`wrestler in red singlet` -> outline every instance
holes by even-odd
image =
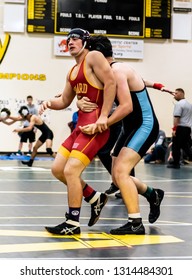
[[[71,85],[73,89],[76,93],[79,99],[85,96],[89,98],[90,100],[98,105],[98,108],[91,112],[82,112],[80,109],[78,112],[78,120],[77,125],[75,129],[72,133],[64,142],[60,148],[58,152],[67,157],[73,157],[77,158],[83,162],[87,166],[97,153],[103,145],[107,142],[109,135],[109,130],[107,130],[102,133],[97,133],[93,135],[88,135],[81,132],[78,126],[83,126],[90,123],[95,123],[99,117],[101,110],[103,102],[103,88],[99,88],[89,83],[88,79],[86,76],[86,64],[84,59],[81,64],[77,76],[73,79],[71,78],[73,70],[74,70],[75,66],[71,69],[69,76],[69,80]]]

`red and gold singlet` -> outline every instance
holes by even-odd
[[[58,152],[67,157],[73,157],[77,158],[82,161],[87,166],[97,153],[104,145],[107,141],[109,137],[109,129],[102,133],[97,133],[93,135],[88,135],[81,132],[78,126],[83,126],[91,123],[95,123],[99,117],[101,110],[103,102],[103,88],[99,88],[89,83],[88,79],[85,74],[85,58],[81,64],[78,72],[75,78],[73,80],[71,77],[72,72],[75,66],[71,69],[69,76],[69,81],[73,89],[76,93],[79,99],[85,96],[89,98],[91,102],[97,103],[98,108],[91,112],[87,113],[83,112],[80,109],[78,112],[78,121],[75,129],[72,133],[64,142],[60,148]]]

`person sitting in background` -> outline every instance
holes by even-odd
[[[158,163],[165,163],[165,157],[167,149],[166,142],[166,135],[164,131],[163,130],[159,130],[159,133],[157,139],[153,145],[150,148],[147,152],[145,157],[144,158],[144,162],[147,163],[153,162]]]
[[[181,149],[181,152],[180,165],[185,165],[189,164],[189,163],[191,160],[191,158],[186,154],[184,150]],[[173,161],[172,150],[172,142],[170,142],[167,148],[167,158],[166,163],[171,164],[174,160]],[[192,145],[190,145],[190,149],[191,151],[191,147]]]

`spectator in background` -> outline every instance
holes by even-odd
[[[35,142],[35,138],[36,128],[32,129],[34,130],[26,131],[17,134],[20,136],[20,140],[18,150],[19,151],[15,154],[18,155],[18,156],[23,154],[22,153],[23,143],[27,143],[28,141],[28,151],[27,155],[31,155],[33,147],[33,143]],[[33,103],[33,97],[30,95],[28,95],[27,98],[27,103],[26,105],[29,111],[29,114],[34,115],[38,115],[38,111],[36,107]],[[30,121],[26,120],[25,121],[23,124],[23,128],[25,128],[29,126],[29,122]]]
[[[173,115],[172,141],[172,153],[173,161],[168,163],[167,167],[170,168],[179,169],[180,167],[181,153],[181,149],[183,150],[186,155],[188,155],[189,159],[191,159],[192,158],[191,147],[191,138],[192,116],[192,104],[188,102],[185,98],[185,93],[183,89],[182,88],[178,88],[175,90],[175,94],[174,98],[177,102],[175,105]]]
[[[165,157],[167,149],[166,140],[166,135],[164,131],[163,130],[159,130],[159,133],[157,139],[153,145],[150,148],[147,152],[145,157],[144,160],[145,163],[155,162],[156,163],[164,163],[165,161]]]

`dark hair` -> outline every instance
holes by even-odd
[[[185,94],[184,90],[182,88],[178,88],[174,91],[179,91],[184,94]]]
[[[71,38],[80,38],[82,40],[83,44],[86,42],[86,44],[85,48],[89,49],[89,42],[91,37],[89,32],[86,30],[79,28],[75,28],[73,29],[68,33],[67,38],[67,46],[69,42],[70,37]]]
[[[34,98],[30,95],[28,95],[27,98],[28,100],[29,98],[32,99]]]
[[[26,117],[29,114],[29,110],[27,106],[21,106],[19,110],[18,113],[23,116]],[[26,112],[27,114],[24,114],[24,111],[23,110],[27,110],[27,112]],[[27,112],[28,112],[28,113]]]
[[[1,112],[3,112],[7,113],[8,116],[12,115],[11,114],[10,110],[6,108],[1,109]]]
[[[90,40],[90,50],[95,50],[99,51],[106,57],[112,57],[113,55],[112,46],[111,42],[106,36],[102,35],[97,35],[99,36],[92,36]]]

